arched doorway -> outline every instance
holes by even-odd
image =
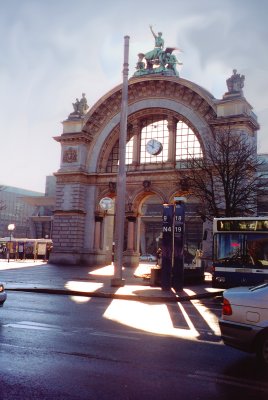
[[[140,254],[151,254],[155,255],[159,246],[159,240],[161,240],[162,226],[162,202],[158,195],[152,195],[145,198],[144,202],[142,202],[140,209],[141,220],[140,229]]]

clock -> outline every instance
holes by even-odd
[[[162,143],[155,139],[151,139],[147,142],[146,146],[146,150],[149,154],[154,155],[159,155],[161,152],[163,148]]]

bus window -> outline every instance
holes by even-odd
[[[226,288],[238,286],[253,286],[268,281],[268,219],[260,217],[227,217],[225,218],[215,218],[213,221],[213,258],[212,281],[212,286],[219,288]]]
[[[228,261],[237,259],[242,256],[243,242],[243,235],[239,234],[224,234],[220,235],[215,235],[215,240],[214,245],[215,249],[214,254],[214,260],[217,261]]]
[[[268,238],[263,236],[264,235],[255,235],[249,234],[247,235],[246,236],[246,255],[252,259],[252,263],[257,266],[260,267],[264,268],[268,268]]]

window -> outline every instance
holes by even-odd
[[[157,116],[152,116],[141,121],[140,146],[140,164],[163,163],[167,161],[168,157],[169,137],[168,122],[165,118]],[[187,168],[188,164],[187,161],[193,158],[202,158],[203,155],[199,140],[190,127],[184,121],[178,121],[176,128],[176,159],[178,168]],[[119,152],[119,140],[113,148],[111,152],[107,163],[106,172],[117,172],[118,168]],[[146,145],[150,139],[155,139],[162,143],[162,150],[160,154],[154,155],[149,154],[146,150]],[[126,165],[132,164],[133,160],[133,137],[127,142],[126,149]]]
[[[140,160],[141,163],[154,163],[163,162],[167,161],[168,155],[168,144],[169,134],[167,124],[167,120],[153,121],[153,118],[149,119],[143,120],[143,126],[141,132],[141,137]],[[159,155],[150,155],[146,150],[146,143],[151,139],[155,139],[162,143],[163,148]]]
[[[118,168],[119,156],[119,141],[117,141],[117,142],[113,148],[111,152],[107,163],[106,172],[117,172]]]
[[[192,129],[182,121],[177,122],[176,139],[176,159],[179,163],[177,165],[181,168],[187,168],[188,164],[187,161],[193,158],[202,158],[203,156],[202,150],[198,139]]]

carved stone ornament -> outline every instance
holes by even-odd
[[[182,178],[181,178],[179,182],[179,186],[182,191],[188,191],[189,189],[189,179],[186,177]]]
[[[111,182],[110,180],[109,184],[109,188],[110,192],[114,193],[115,191],[116,193],[116,183],[115,182]]]
[[[78,156],[77,149],[70,147],[68,149],[64,151],[63,156],[63,162],[68,163],[70,163],[77,162]]]
[[[238,74],[236,69],[233,70],[233,75],[229,78],[226,81],[227,86],[229,94],[230,93],[242,93],[242,88],[243,90],[245,77],[246,76]]]
[[[87,100],[85,96],[85,93],[82,93],[82,98],[79,100],[77,97],[75,103],[72,103],[74,111],[70,114],[68,119],[75,119],[83,117],[86,113],[89,107],[88,108]]]
[[[151,186],[151,181],[148,180],[144,180],[143,183],[144,191],[149,191]]]

